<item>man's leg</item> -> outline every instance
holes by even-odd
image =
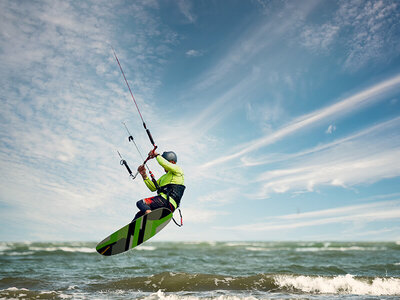
[[[148,213],[157,208],[164,207],[168,207],[164,198],[160,196],[156,196],[154,197],[146,198],[139,201],[136,204],[140,211],[138,212],[132,222],[136,219],[142,216],[147,213]]]
[[[154,199],[152,199],[157,197],[156,195],[155,197],[146,198],[141,200],[137,202],[137,206],[140,210],[141,212],[145,213],[149,213],[151,210],[152,209],[151,206],[154,201]]]

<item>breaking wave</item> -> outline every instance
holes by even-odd
[[[0,299],[69,299],[73,297],[70,295],[65,294],[61,292],[53,291],[33,291],[25,288],[21,288],[11,287],[11,288],[0,290]]]
[[[51,254],[52,253],[96,253],[93,243],[82,242],[70,243],[33,243],[29,242],[19,243],[6,243],[2,242],[4,243],[0,243],[0,255],[14,256],[35,255],[43,253]]]
[[[176,273],[165,272],[159,274],[146,277],[138,277],[97,284],[90,286],[95,290],[122,290],[133,289],[150,292],[156,292],[160,290],[167,292],[193,291],[228,290],[232,291],[255,290],[269,292],[285,292],[321,294],[343,294],[385,296],[400,296],[400,278],[394,278],[378,277],[374,278],[362,277],[357,277],[352,275],[324,276],[287,275],[279,274],[261,274],[252,276],[236,277],[219,275]]]

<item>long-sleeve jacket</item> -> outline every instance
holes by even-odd
[[[156,158],[158,163],[168,172],[161,177],[156,181],[160,187],[170,184],[184,185],[184,174],[182,168],[175,164],[171,163],[165,159],[159,154]],[[146,185],[152,192],[157,190],[154,184],[148,176],[144,181]],[[168,197],[170,202],[176,209],[177,205],[175,201],[172,197]],[[161,196],[166,199],[168,198],[166,194],[160,193]]]

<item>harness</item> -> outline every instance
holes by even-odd
[[[170,204],[170,205],[172,209],[173,205],[171,202],[171,200],[175,202],[176,204],[176,209],[178,209],[180,215],[181,223],[182,224],[177,223],[173,217],[173,220],[177,226],[181,227],[183,224],[182,216],[181,212],[179,208],[180,202],[184,193],[186,187],[184,185],[174,184],[168,184],[166,185],[158,188],[157,190],[158,196],[162,193],[166,195],[167,196],[167,200]],[[172,211],[176,210],[174,208]]]
[[[167,197],[168,202],[170,199],[169,200],[170,196],[176,203],[178,208],[179,206],[182,198],[186,187],[184,185],[174,184],[167,184],[167,185],[160,187],[159,188],[157,191],[158,194],[164,193]]]

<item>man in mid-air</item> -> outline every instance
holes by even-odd
[[[153,150],[149,154],[150,159],[156,158],[157,162],[163,167],[166,173],[157,180],[158,189],[154,182],[147,176],[145,165],[141,165],[138,167],[138,171],[141,175],[146,185],[152,192],[157,191],[158,195],[153,197],[143,199],[137,202],[136,205],[140,210],[135,216],[134,220],[143,215],[148,213],[157,208],[165,207],[173,211],[178,208],[185,189],[184,182],[184,174],[182,169],[177,164],[177,155],[171,151],[165,152],[161,155]]]

